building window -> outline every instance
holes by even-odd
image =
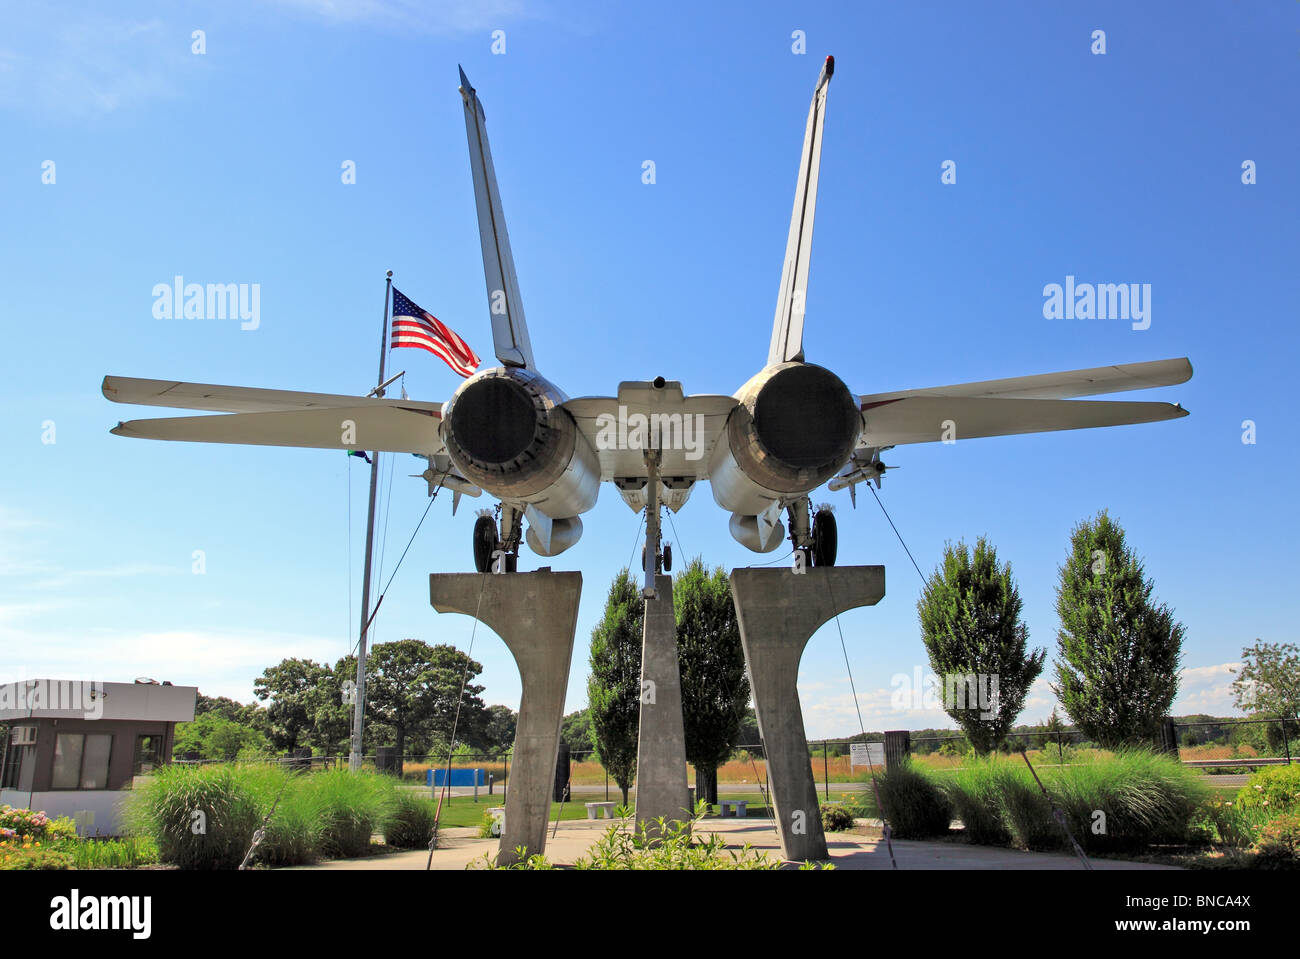
[[[134,765],[134,775],[146,775],[162,764],[162,754],[163,736],[156,734],[151,735],[140,735],[136,737]]]
[[[60,734],[56,738],[56,742],[51,787],[56,790],[67,789],[99,790],[107,788],[109,761],[111,750],[112,736],[108,734]]]
[[[30,782],[31,768],[35,760],[35,745],[13,746],[11,745],[5,755],[3,771],[0,775],[0,788],[13,789],[21,788],[22,782]]]

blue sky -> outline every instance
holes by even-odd
[[[98,389],[105,373],[360,394],[374,384],[384,274],[490,356],[490,338],[456,66],[462,63],[483,101],[538,366],[571,396],[613,394],[620,379],[679,378],[689,393],[731,393],[764,364],[807,106],[824,55],[837,57],[827,115],[805,340],[807,355],[865,393],[1188,355],[1196,373],[1186,385],[1123,398],[1181,401],[1190,417],[1153,425],[896,448],[881,498],[927,573],[948,541],[987,535],[1014,568],[1033,645],[1055,649],[1054,581],[1074,523],[1109,507],[1186,629],[1184,685],[1175,712],[1230,712],[1229,668],[1252,640],[1294,641],[1297,436],[1293,400],[1297,289],[1296,74],[1300,64],[1300,9],[1295,3],[714,4],[472,3],[287,0],[263,4],[4,4],[0,90],[6,145],[0,168],[3,443],[11,458],[0,488],[0,677],[161,678],[248,701],[259,670],[289,655],[333,662],[355,641],[367,467],[339,452],[156,443],[109,436],[117,420],[155,413],[108,403]],[[841,619],[869,729],[950,725],[938,711],[890,709],[891,678],[925,664],[914,608],[921,581],[866,490],[855,509],[837,492],[841,563],[884,563],[887,598]],[[470,569],[471,500],[454,519],[440,497],[393,583],[371,638],[470,644],[471,620],[428,607],[427,573]],[[612,574],[636,556],[639,519],[607,487],[579,545],[551,563],[585,575],[567,709],[584,706],[588,640]],[[834,624],[812,639],[799,675],[809,736],[847,735],[858,728]],[[260,284],[261,322],[154,319],[152,289],[179,274],[191,282]],[[1078,281],[1151,284],[1151,323],[1043,319],[1044,285]],[[767,561],[737,545],[704,486],[666,530],[677,553],[729,567]],[[385,469],[384,580],[426,506],[420,462],[404,456]],[[487,701],[517,706],[519,679],[503,643],[484,628],[473,639]],[[446,400],[459,379],[428,353],[400,350],[390,361],[414,398]],[[1042,720],[1054,701],[1042,680],[1021,719]],[[1093,30],[1105,30],[1106,54],[1091,53]],[[940,183],[943,161],[956,163],[957,183]],[[644,160],[656,162],[656,183],[641,183]],[[505,31],[505,54],[492,54],[493,30]],[[1256,443],[1242,443],[1243,420],[1255,421]],[[355,162],[356,184],[341,183],[343,162]]]

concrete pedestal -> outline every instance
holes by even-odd
[[[769,784],[784,856],[791,860],[826,860],[828,855],[797,689],[798,668],[806,643],[819,627],[843,611],[877,603],[885,595],[884,566],[857,567],[810,567],[800,575],[787,568],[741,568],[733,571],[730,578],[760,731],[766,751]]]
[[[516,847],[525,846],[529,855],[544,852],[563,713],[581,590],[580,572],[554,573],[545,568],[531,573],[491,574],[430,574],[431,603],[438,612],[458,612],[473,616],[500,636],[511,651],[521,675],[522,691],[505,811],[505,819],[497,860],[500,865],[517,862]]]
[[[670,820],[682,820],[690,816],[686,767],[680,674],[678,660],[671,576],[659,575],[655,579],[657,598],[645,600],[641,678],[642,684],[639,727],[636,790],[636,821],[651,824],[660,816]]]

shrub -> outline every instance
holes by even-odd
[[[824,830],[833,832],[849,830],[854,826],[854,818],[851,812],[842,805],[838,804],[826,804],[821,807],[821,817]]]
[[[1003,823],[1011,835],[1014,844],[1021,848],[1038,851],[1061,849],[1068,844],[1058,824],[1053,817],[1051,805],[1028,770],[1007,763],[996,780],[998,806]]]
[[[78,841],[65,848],[72,856],[74,867],[79,870],[130,868],[156,863],[159,859],[157,846],[152,840],[145,837],[130,837],[121,839]]]
[[[374,773],[331,770],[312,775],[309,780],[313,804],[318,813],[321,826],[321,851],[327,856],[345,858],[369,855],[372,835],[380,830],[389,817],[396,801],[392,777]]]
[[[1058,806],[1063,810],[1075,839],[1086,849],[1100,851],[1130,850],[1154,844],[1176,844],[1188,841],[1192,820],[1209,794],[1202,776],[1173,758],[1147,749],[1121,749],[1112,756],[1081,762],[1068,768],[1046,771],[1043,777]]]
[[[310,864],[319,858],[323,828],[310,774],[291,772],[279,766],[260,764],[238,767],[245,782],[254,793],[263,821],[269,813],[270,819],[265,826],[265,834],[256,851],[255,861],[274,866]]]
[[[1283,811],[1300,807],[1300,763],[1291,765],[1266,767],[1251,775],[1236,797],[1237,803],[1246,808],[1264,808],[1274,811]]]
[[[1260,828],[1258,839],[1254,847],[1257,857],[1255,864],[1258,868],[1281,869],[1293,869],[1300,868],[1300,813],[1290,812],[1276,817]]]
[[[501,831],[498,818],[489,810],[485,810],[482,818],[478,826],[477,833],[478,838],[499,838]]]
[[[186,766],[171,765],[159,769],[140,787],[133,791],[127,805],[126,819],[135,833],[148,836],[156,843],[161,861],[189,869],[233,869],[239,866],[263,817],[256,792],[236,768],[228,765]]]
[[[1261,829],[1269,820],[1271,815],[1267,809],[1244,807],[1234,801],[1212,800],[1205,801],[1193,814],[1191,826],[1192,837],[1205,841],[1238,849],[1244,849],[1253,845],[1258,838]]]
[[[991,758],[972,761],[960,768],[943,781],[943,789],[963,827],[963,837],[973,843],[991,845],[1008,845],[1012,837],[999,808],[999,802],[1002,794],[1001,781],[1009,776],[1014,776],[1014,769],[1005,762]]]
[[[739,850],[727,848],[725,839],[716,833],[702,839],[704,811],[701,804],[697,804],[697,815],[686,821],[658,819],[655,824],[632,823],[630,814],[609,826],[603,836],[590,848],[588,856],[575,861],[574,868],[588,870],[774,870],[782,867],[782,861],[765,852],[756,851],[747,843]],[[518,847],[520,861],[512,866],[498,867],[490,853],[468,864],[467,868],[537,870],[552,870],[555,866],[540,853],[528,857],[526,849]],[[805,863],[803,868],[818,868],[815,864]],[[831,869],[833,865],[825,864],[819,868]]]
[[[32,844],[33,845],[5,846],[0,849],[0,870],[64,870],[73,868],[74,862],[71,853],[59,849]]]
[[[901,839],[929,838],[947,833],[952,819],[952,807],[941,789],[927,776],[913,768],[910,762],[886,771],[878,780],[882,816],[890,825],[893,835]]]
[[[28,838],[43,840],[46,836],[47,829],[51,821],[44,812],[23,808],[15,808],[7,804],[0,806],[0,838]]]
[[[436,808],[431,800],[404,790],[398,790],[395,795],[394,807],[384,826],[384,835],[386,844],[395,848],[406,849],[427,848],[434,835]]]

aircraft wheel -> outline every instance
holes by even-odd
[[[672,553],[671,544],[665,544],[663,548],[663,568],[665,572],[670,572],[672,568]]]
[[[505,562],[506,572],[511,573],[517,572],[518,557],[518,553],[508,553],[505,557]]]
[[[476,570],[481,573],[491,572],[492,555],[499,546],[499,538],[495,519],[489,516],[480,516],[476,521],[473,532],[473,551]]]
[[[813,541],[812,556],[813,566],[834,566],[837,552],[837,528],[834,514],[828,509],[817,510],[813,520],[812,535]]]

